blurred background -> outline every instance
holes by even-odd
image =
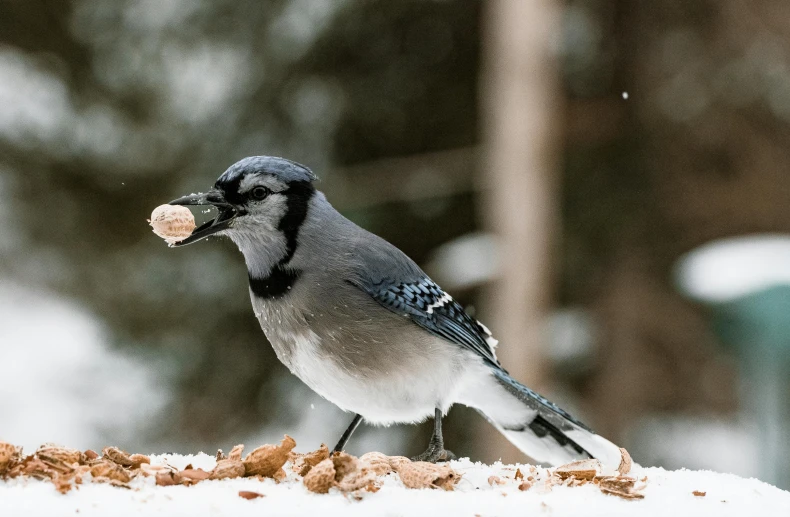
[[[787,0],[397,0],[117,0],[0,0],[0,438],[32,448],[48,440],[88,449],[111,444],[138,452],[190,452],[271,442],[288,432],[304,451],[336,440],[351,419],[307,389],[278,362],[251,311],[242,257],[229,241],[215,239],[182,249],[169,249],[145,223],[152,208],[177,196],[208,188],[231,163],[250,154],[285,156],[310,166],[321,177],[320,187],[343,214],[402,248],[500,339],[499,357],[515,377],[566,406],[600,433],[628,448],[642,465],[712,469],[755,477],[790,489],[790,16]],[[456,406],[444,425],[448,448],[477,460],[524,460],[474,412]],[[359,429],[349,452],[420,453],[431,434],[426,425]]]

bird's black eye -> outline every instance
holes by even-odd
[[[268,196],[272,192],[265,187],[261,186],[256,186],[250,191],[250,195],[252,199],[258,200],[262,200]]]

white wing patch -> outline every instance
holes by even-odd
[[[426,311],[429,314],[433,314],[434,309],[442,306],[454,300],[452,298],[449,294],[445,293],[440,299],[433,303],[427,306]]]
[[[486,342],[491,349],[492,353],[494,353],[494,350],[497,346],[499,342],[498,340],[494,338],[490,330],[482,323],[478,319],[477,323],[484,331],[486,334]]]

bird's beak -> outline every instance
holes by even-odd
[[[174,243],[173,246],[181,246],[193,243],[220,231],[228,229],[237,216],[241,214],[241,210],[233,205],[227,202],[222,192],[213,189],[207,193],[193,194],[179,198],[169,202],[170,205],[210,205],[215,206],[218,210],[218,214],[216,218],[205,223],[198,227],[187,237],[180,241]]]

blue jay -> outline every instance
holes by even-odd
[[[341,451],[362,419],[372,424],[415,423],[434,416],[434,430],[427,450],[417,459],[432,462],[449,460],[455,456],[444,448],[441,420],[455,402],[475,408],[524,453],[536,461],[555,465],[593,456],[616,468],[621,457],[618,447],[596,434],[564,410],[510,377],[495,355],[496,340],[482,323],[475,320],[399,249],[343,217],[314,186],[315,176],[307,167],[283,158],[256,156],[243,159],[226,170],[208,193],[189,195],[169,202],[174,205],[214,205],[219,215],[199,227],[174,246],[188,245],[212,235],[227,236],[237,245],[246,260],[253,311],[280,361],[312,390],[355,417],[333,450]]]

